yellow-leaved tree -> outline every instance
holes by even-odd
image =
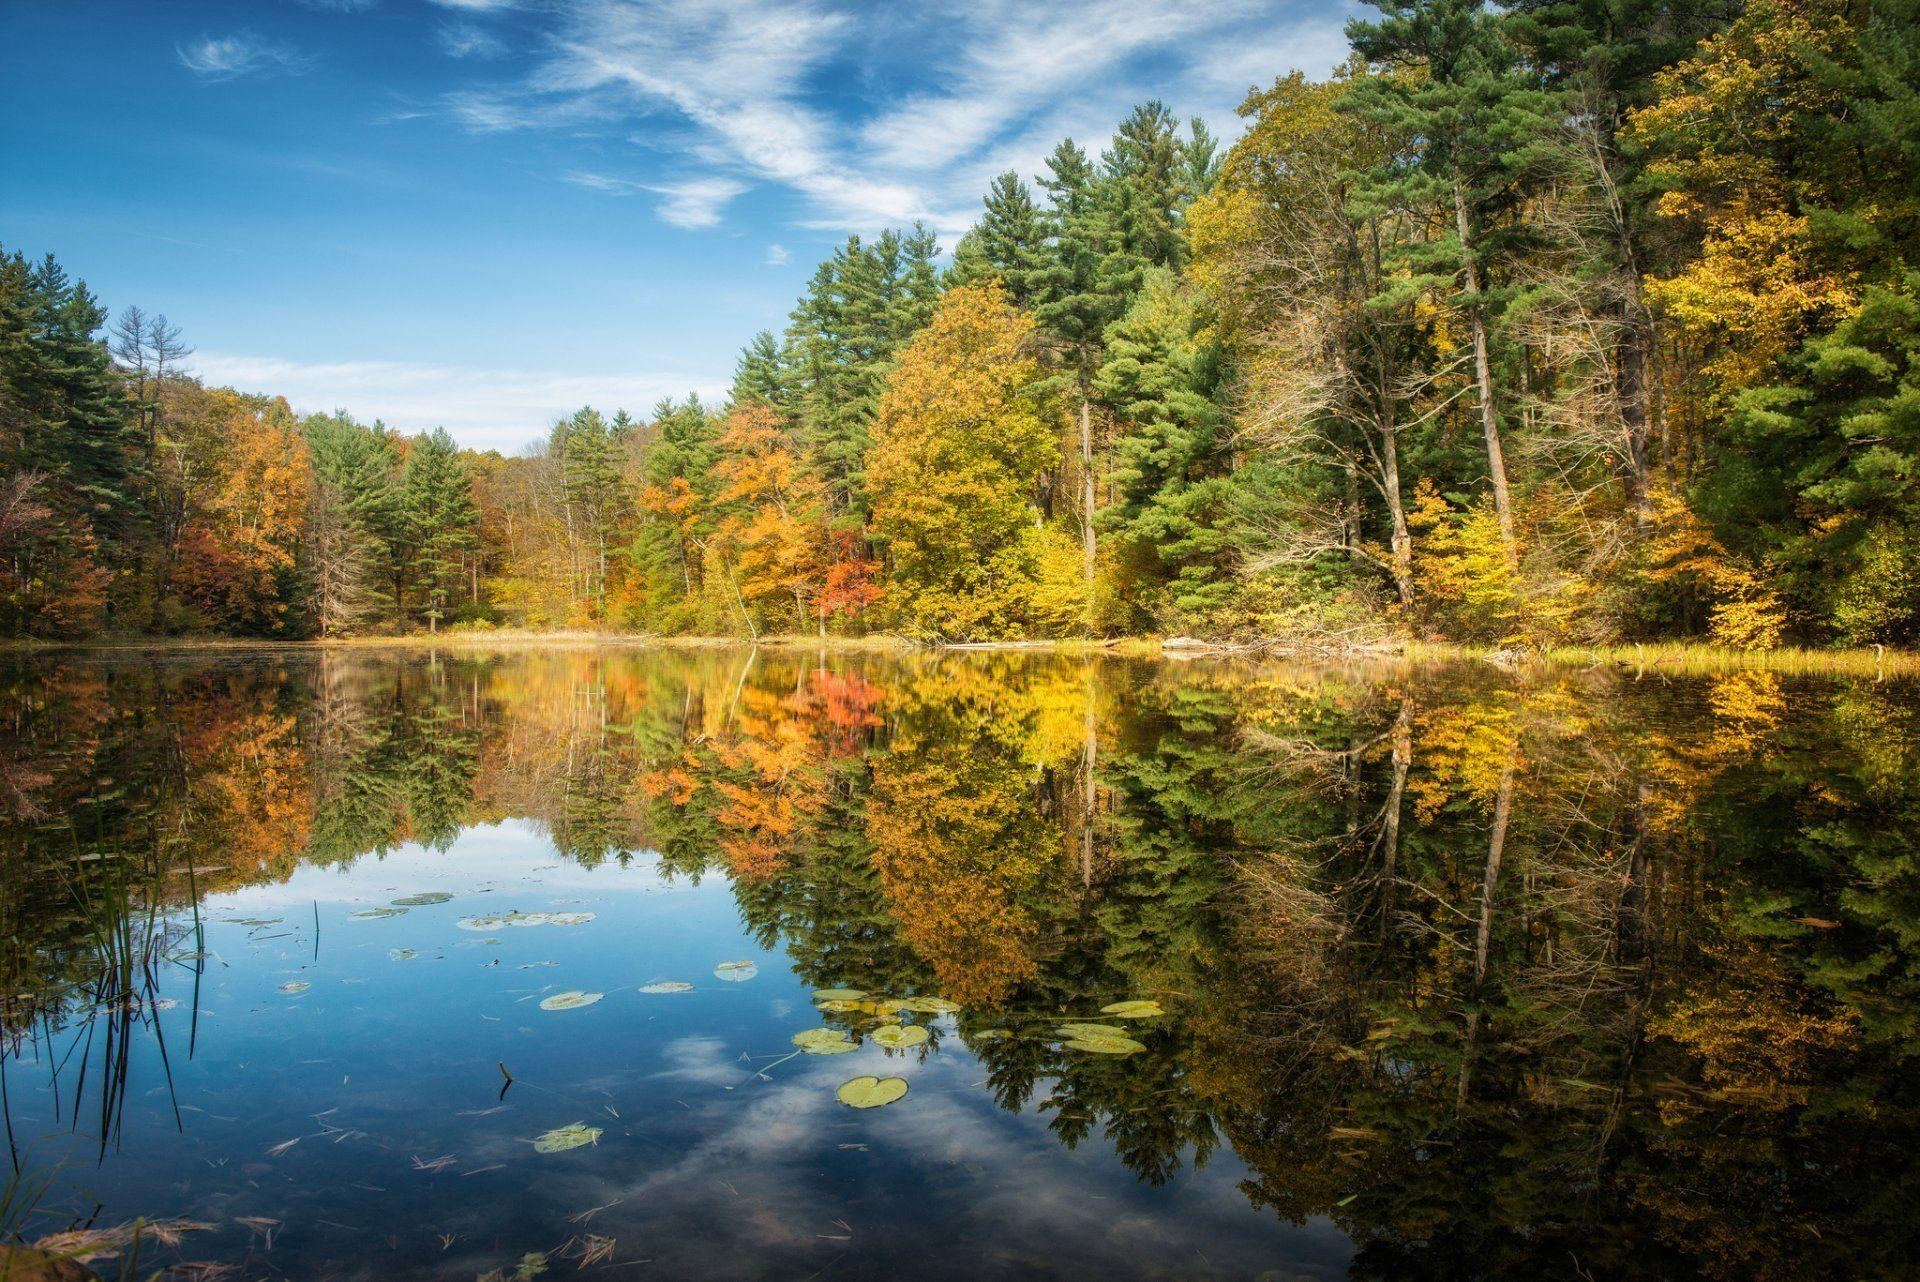
[[[997,282],[956,288],[943,297],[929,324],[906,348],[882,398],[866,478],[873,506],[873,531],[886,545],[897,623],[906,632],[952,639],[1023,636],[1035,622],[1038,553],[1044,543],[1035,497],[1037,476],[1058,462],[1058,435],[1035,387],[1040,369],[1028,352],[1034,323],[1014,308]],[[1055,584],[1050,587],[1047,614],[1062,614]]]

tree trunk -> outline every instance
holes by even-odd
[[[1518,562],[1510,498],[1492,379],[1484,310],[1481,299],[1482,284],[1462,184],[1456,175],[1453,185],[1454,208],[1469,301],[1468,316],[1474,352],[1476,385],[1491,482],[1503,549],[1510,565]]]
[[[1382,472],[1382,482],[1391,522],[1391,550],[1392,570],[1396,588],[1403,608],[1411,610],[1414,603],[1414,589],[1411,559],[1411,538],[1402,497],[1397,451],[1397,425],[1391,400],[1385,406],[1384,421],[1380,429]]]
[[[1082,470],[1082,509],[1083,577],[1089,591],[1089,605],[1097,566],[1097,544],[1094,520],[1095,490],[1090,402],[1083,391],[1079,406],[1080,429],[1080,451]]]
[[[1626,305],[1621,341],[1614,367],[1615,392],[1620,414],[1624,441],[1623,475],[1628,506],[1638,525],[1645,527],[1652,518],[1649,440],[1652,420],[1650,401],[1651,327],[1637,298]],[[1637,278],[1625,282],[1637,292]]]

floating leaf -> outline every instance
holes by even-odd
[[[356,920],[382,919],[403,915],[408,911],[404,908],[388,907],[376,907],[356,911],[349,914],[349,919]]]
[[[904,999],[899,1004],[900,1009],[921,1013],[938,1015],[955,1013],[961,1009],[959,1004],[943,997],[933,996],[922,996]]]
[[[1013,1035],[1006,1029],[991,1028],[978,1031],[972,1034],[969,1040],[974,1043],[1005,1040]]]
[[[434,891],[414,894],[394,899],[390,903],[400,907],[421,907],[441,904],[451,901],[454,896],[447,892]]]
[[[821,1010],[836,1013],[854,1013],[862,1011],[866,1004],[856,999],[827,999],[819,1003]]]
[[[1059,1026],[1057,1032],[1065,1038],[1088,1037],[1096,1038],[1103,1037],[1125,1037],[1125,1030],[1117,1026],[1092,1023],[1067,1023]]]
[[[1082,1037],[1069,1040],[1064,1044],[1071,1049],[1089,1053],[1119,1055],[1131,1054],[1146,1049],[1143,1044],[1133,1039],[1121,1036],[1108,1036],[1104,1037]]]
[[[720,979],[733,982],[744,982],[757,977],[758,971],[757,964],[749,960],[723,962],[718,965],[713,973]]]
[[[688,992],[694,990],[694,985],[681,981],[659,981],[640,986],[637,991],[644,994],[674,994]]]
[[[857,1044],[850,1039],[844,1031],[833,1028],[821,1027],[804,1030],[794,1035],[791,1040],[795,1046],[809,1054],[839,1054],[857,1049]]]
[[[491,932],[500,928],[507,924],[505,918],[497,916],[477,916],[459,919],[455,924],[459,929],[476,932]]]
[[[1134,1000],[1113,1003],[1102,1007],[1102,1012],[1122,1019],[1138,1019],[1162,1016],[1164,1012],[1157,1001],[1147,1000]]]
[[[602,1128],[586,1126],[582,1121],[567,1126],[550,1130],[537,1137],[533,1142],[536,1151],[543,1154],[562,1152],[597,1143],[603,1132]]]
[[[581,911],[552,914],[549,918],[551,924],[566,926],[572,926],[586,923],[595,919],[596,914],[592,912]]]
[[[925,1028],[914,1026],[891,1025],[879,1028],[869,1035],[873,1042],[889,1049],[903,1049],[922,1044],[928,1040],[929,1034]]]
[[[848,988],[827,988],[814,991],[813,996],[817,1002],[859,1002],[868,996],[864,990]]]
[[[310,986],[307,982],[294,981],[279,985],[279,991],[289,994],[297,994],[308,990]]]
[[[569,990],[546,998],[539,1003],[541,1010],[551,1011],[570,1010],[593,1004],[601,1000],[604,994],[596,992],[585,992],[578,990]]]
[[[844,1104],[857,1109],[878,1108],[895,1102],[907,1095],[909,1087],[906,1080],[898,1077],[879,1078],[872,1076],[859,1076],[844,1083],[838,1088],[837,1098]]]
[[[403,947],[397,947],[389,951],[389,959],[396,961],[407,961],[418,955],[415,950]]]

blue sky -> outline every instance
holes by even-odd
[[[1349,0],[1103,0],[883,0],[0,0],[0,244],[36,255],[52,250],[115,310],[131,302],[168,315],[198,349],[192,364],[209,381],[287,395],[300,410],[340,408],[411,431],[443,424],[467,445],[516,450],[582,402],[643,412],[664,395],[722,394],[739,347],[757,328],[779,328],[812,267],[848,234],[926,219],[949,246],[972,218],[991,175],[1010,167],[1030,175],[1062,135],[1096,147],[1133,102],[1156,96],[1232,137],[1245,90],[1296,67],[1321,75],[1342,57]]]

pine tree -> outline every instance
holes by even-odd
[[[1383,15],[1377,22],[1350,21],[1347,36],[1362,58],[1405,73],[1360,80],[1347,102],[1388,135],[1419,140],[1419,146],[1375,170],[1362,199],[1375,209],[1407,204],[1450,210],[1451,234],[1402,254],[1404,262],[1431,291],[1449,296],[1464,316],[1473,348],[1474,384],[1501,542],[1511,563],[1519,557],[1502,433],[1508,399],[1496,382],[1493,330],[1505,299],[1494,278],[1511,264],[1523,232],[1512,215],[1554,124],[1545,95],[1530,84],[1502,21],[1480,0],[1371,0]]]
[[[1180,208],[1182,215],[1192,202],[1208,194],[1218,179],[1224,158],[1217,140],[1202,118],[1195,116],[1189,120],[1189,138],[1182,146]]]
[[[597,613],[604,613],[609,549],[627,499],[620,469],[623,446],[613,427],[589,406],[577,411],[558,434],[569,536],[582,568],[578,592]]]
[[[735,406],[760,405],[779,411],[787,410],[790,395],[787,354],[771,331],[762,330],[756,333],[747,347],[740,354],[729,395],[729,402]]]
[[[391,439],[381,427],[361,425],[343,411],[309,416],[302,425],[311,460],[317,510],[312,546],[317,594],[316,611],[322,633],[331,633],[360,621],[376,608],[378,596],[385,593],[396,622],[400,622],[399,596],[404,585],[405,538],[402,507],[396,479],[397,460]]]
[[[1030,191],[1018,174],[1010,171],[996,177],[984,201],[985,213],[979,222],[964,235],[954,254],[954,279],[957,284],[972,284],[991,279],[999,280],[1016,306],[1026,308],[1032,304],[1046,250],[1044,222]]]
[[[449,614],[465,577],[467,555],[477,546],[477,513],[470,474],[456,444],[443,428],[415,437],[410,446],[405,473],[403,498],[411,540],[409,565],[424,602],[424,615],[431,631],[437,631],[438,622]]]
[[[1034,315],[1060,355],[1064,379],[1078,419],[1080,482],[1078,500],[1082,544],[1083,578],[1090,587],[1096,574],[1097,552],[1092,381],[1099,362],[1104,330],[1125,309],[1125,288],[1132,284],[1131,273],[1114,270],[1115,236],[1092,163],[1069,138],[1049,156],[1047,176],[1040,181],[1052,202],[1048,215],[1049,253],[1035,286]]]
[[[1118,128],[1110,151],[1103,156],[1101,193],[1105,196],[1115,250],[1138,260],[1142,265],[1179,266],[1186,255],[1179,227],[1179,210],[1186,202],[1189,173],[1175,118],[1162,102],[1155,100],[1136,107]]]
[[[1231,538],[1226,520],[1219,441],[1223,422],[1213,399],[1218,372],[1214,353],[1196,341],[1197,320],[1191,303],[1167,268],[1154,268],[1130,311],[1108,330],[1105,356],[1094,382],[1095,391],[1115,416],[1117,465],[1108,478],[1117,492],[1113,504],[1102,513],[1102,524],[1133,545],[1139,559],[1160,565],[1162,576],[1175,581],[1169,606],[1187,616],[1219,604],[1225,581],[1223,560]]]
[[[936,233],[919,221],[902,240],[900,285],[890,319],[889,332],[895,351],[928,324],[941,295],[944,285],[938,262],[940,249]]]

